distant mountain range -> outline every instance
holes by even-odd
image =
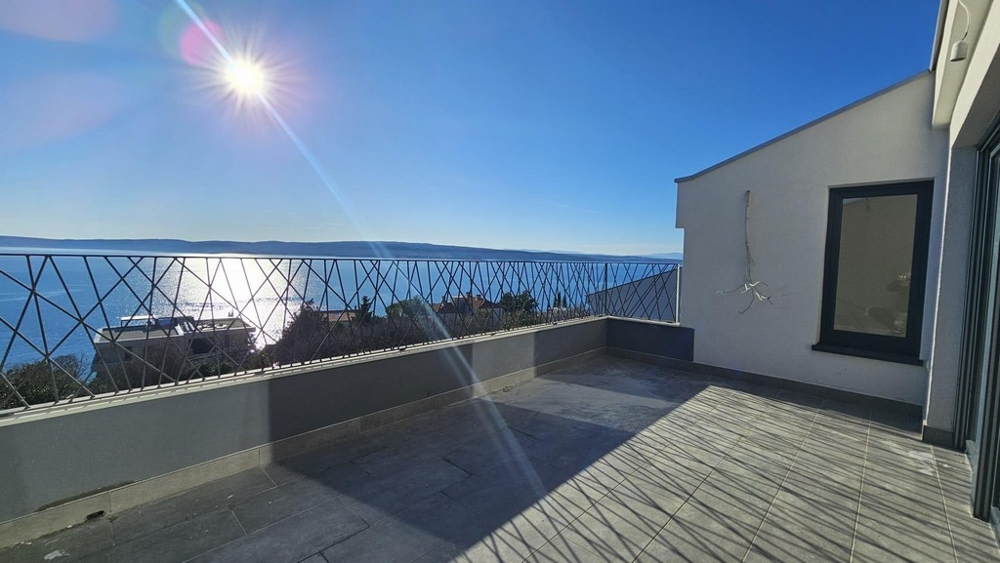
[[[93,253],[152,254],[198,254],[255,255],[289,257],[326,257],[351,258],[489,260],[512,261],[648,261],[681,262],[681,253],[664,253],[645,256],[620,256],[550,251],[506,250],[429,244],[423,243],[346,241],[309,243],[274,241],[250,242],[222,241],[190,241],[167,239],[96,239],[66,240],[0,235],[0,252],[36,251]]]

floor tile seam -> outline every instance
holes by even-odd
[[[945,520],[949,534],[949,538],[956,563],[958,563],[959,559],[954,530],[951,521],[947,500],[944,494],[944,490],[941,479],[935,448],[930,448],[936,480],[941,497],[941,501],[944,512]]]
[[[367,523],[365,527],[348,534],[344,537],[340,538],[332,543],[325,546],[320,549],[319,552],[322,556],[322,552],[338,544],[345,542],[362,533],[372,528],[365,520],[361,519],[362,521]],[[328,561],[325,556],[323,556],[323,559]]]
[[[864,493],[868,460],[868,450],[871,437],[871,419],[869,418],[868,430],[865,441],[865,452],[864,459],[862,463],[861,480],[857,497],[857,507],[855,517],[855,521],[853,529],[852,539],[848,563],[854,563],[858,536],[858,529],[860,522],[861,506]]]
[[[684,425],[677,428],[679,430],[688,427],[697,425],[698,422],[705,420],[718,408],[718,404],[713,404],[711,409],[709,411],[702,414],[697,414],[691,424]],[[667,443],[657,449],[656,450],[656,455],[660,455],[671,446],[671,443]],[[656,420],[658,422],[668,415],[665,415]]]
[[[547,546],[549,546],[556,538],[561,536],[562,532],[569,528],[569,524],[559,530],[556,534],[546,540],[542,545],[535,549],[531,550],[527,556],[520,560],[523,563],[527,562],[539,552]],[[569,538],[563,537],[563,540],[601,559],[606,559],[606,558],[590,549],[575,542]]]
[[[204,555],[223,548],[250,537],[244,531],[244,536],[229,541],[193,555],[182,562],[183,563],[188,563]],[[237,517],[236,519],[243,531],[243,527]],[[235,513],[230,509],[230,511],[235,517]]]
[[[261,467],[261,469],[267,478],[273,483],[275,487],[279,486],[274,477],[270,473],[267,468],[270,465],[281,465],[274,462],[274,464],[270,464]],[[297,476],[302,477],[303,475],[298,472],[295,472]],[[298,477],[291,479],[294,480],[298,478]]]
[[[279,486],[272,476],[268,473],[266,469],[266,465],[260,464],[258,459],[259,469],[271,483],[275,487]]]
[[[737,398],[737,394],[744,394],[746,392],[735,389],[731,389],[732,393],[728,394],[728,395],[723,402],[731,406],[737,407],[740,411],[744,411],[746,405],[741,404]],[[764,410],[751,409],[753,413],[752,423],[756,423],[766,415]],[[748,424],[748,434],[750,427]],[[746,435],[745,434],[740,436],[741,438]]]
[[[115,521],[109,518],[108,517],[108,522],[110,527],[111,535],[111,545],[110,549],[118,545],[117,538],[116,539]],[[34,541],[36,540],[31,540]]]
[[[413,563],[426,555],[438,547],[446,543],[445,540],[439,538],[437,542],[432,545],[421,553],[412,559],[411,559],[409,563]],[[322,555],[322,551],[320,551],[320,554],[327,563],[331,563]]]
[[[596,550],[577,542],[572,539],[567,537],[563,537],[564,541],[573,545],[585,551],[594,555],[599,559],[607,561],[608,557],[600,553]],[[568,526],[548,540],[545,545],[549,543],[557,537],[561,536],[562,532],[569,528]],[[529,558],[541,549],[540,547],[538,550],[534,550],[529,556]]]
[[[545,440],[531,434],[526,431],[511,425],[510,425],[509,421],[507,426],[511,431],[519,433],[532,439],[537,440],[541,442]]]
[[[277,465],[286,469],[295,475],[284,482],[278,483],[272,475],[267,470],[265,466],[261,468],[267,478],[273,485],[255,494],[263,493],[289,484],[304,479],[309,479],[326,471],[337,464],[325,467],[321,470],[310,473],[304,472],[297,470],[291,469],[281,465],[277,462],[268,465]],[[351,464],[353,460],[346,462]]]
[[[586,514],[600,502],[609,496],[612,492],[616,491],[621,484],[627,480],[627,477],[619,482],[613,487],[600,495],[596,500],[592,502],[585,508],[581,514],[573,518],[563,526],[559,528],[557,532],[540,547],[531,551],[525,559],[529,558],[536,552],[549,543],[556,537],[560,535],[567,529],[577,522],[580,518]],[[594,553],[591,549],[585,549],[589,552]],[[596,487],[595,490],[601,490]],[[627,475],[631,476],[632,472]]]
[[[799,442],[792,460],[792,462],[789,466],[789,470],[786,474],[779,489],[783,486],[788,477],[796,467],[799,458],[805,447],[810,440],[809,439],[816,426],[816,422],[820,415],[818,412],[814,412],[811,418],[808,420],[809,424],[808,429],[804,432],[804,436]],[[808,452],[808,455],[816,455],[812,452]]]
[[[237,542],[244,540],[252,535],[257,534],[302,513],[334,501],[339,501],[339,498],[335,498],[278,521],[256,531],[252,534],[248,534],[242,524],[236,516],[234,511],[230,510],[239,525],[244,532],[244,536],[214,547],[210,549],[194,555],[184,560],[182,563],[188,563],[208,553],[222,549]],[[346,540],[371,527],[365,520],[358,517],[363,522],[365,522],[365,527],[323,548],[319,552],[325,561],[325,556],[322,556],[322,551],[336,544]],[[351,509],[345,503],[345,508]]]
[[[624,483],[629,479],[626,478],[621,481],[613,488],[596,500],[582,513],[563,526],[558,528],[558,531],[542,545],[535,549],[525,558],[521,561],[526,561],[546,546],[568,529],[593,508],[619,488]],[[652,541],[673,518],[673,514],[671,514],[666,523],[658,528],[651,536],[650,540],[643,545],[639,547],[637,554],[633,561],[637,560]],[[562,538],[567,542],[596,556],[602,559],[608,559],[594,550],[575,542],[569,538]],[[693,494],[692,491],[674,513],[675,515]],[[637,469],[628,474],[630,476],[634,474]]]
[[[590,504],[580,515],[567,522],[563,525],[556,528],[556,533],[546,540],[547,541],[537,548],[532,550],[524,560],[530,559],[534,555],[540,550],[546,546],[552,543],[555,538],[560,536],[562,533],[568,529],[574,524],[585,514],[600,502],[606,498],[612,493],[610,492],[617,490],[626,479],[624,479],[617,483],[613,488],[602,494],[598,498],[592,502]],[[591,550],[574,542],[567,538],[563,538],[568,542],[572,543],[576,546],[586,551],[595,555],[596,556],[601,557],[601,554],[595,553]],[[719,404],[715,404],[710,412],[703,415],[698,418],[700,419],[708,418],[707,417],[718,408]],[[525,432],[517,428],[511,427],[513,430],[532,438],[540,439]],[[626,473],[627,476],[632,476],[639,469],[637,468]],[[702,483],[710,477],[714,471],[714,466],[712,471],[702,479]],[[361,520],[365,522],[366,526],[365,530],[369,528],[373,525],[370,524],[362,518]],[[460,469],[467,474],[472,475],[468,471],[462,468],[455,465],[456,468]],[[639,555],[643,552],[649,543],[648,543],[639,550]],[[692,492],[681,506],[687,503],[688,499],[695,493]],[[661,531],[663,527],[655,533],[654,533],[650,541]],[[445,491],[440,491],[449,498],[453,498]],[[662,447],[656,451],[661,452],[666,449],[666,446]],[[426,553],[419,555],[418,559],[426,554]],[[695,490],[701,487],[701,483],[699,483],[699,487],[696,487]],[[352,510],[349,505],[347,508],[353,512],[353,508]],[[730,450],[735,447],[735,443],[730,449]],[[360,468],[364,471],[363,467]],[[352,464],[354,460],[351,460]],[[670,521],[668,518],[668,523]],[[677,508],[680,510],[680,507]],[[673,518],[671,515],[671,519]],[[728,456],[728,450],[727,453]],[[666,524],[663,525],[666,526]]]
[[[373,526],[354,511],[348,504],[343,502],[341,494],[338,496],[285,517],[259,529],[247,535],[248,538],[251,535],[258,534],[266,530],[311,510],[319,509],[321,507],[332,504],[339,501],[348,511],[360,520],[365,523],[365,530]]]
[[[378,476],[374,474],[363,466],[362,464],[357,463],[355,459],[353,459],[342,465],[350,465],[358,469],[363,472],[366,476],[378,479]],[[328,468],[323,471],[324,472],[331,468]],[[319,476],[319,473],[315,474]]]
[[[598,500],[593,503],[584,510],[583,514],[574,518],[565,524],[561,526],[555,525],[557,531],[541,545],[537,548],[531,549],[527,556],[520,560],[523,562],[526,561],[532,557],[536,553],[552,542],[552,540],[558,537],[574,523],[584,514],[589,510],[610,493],[607,493]],[[578,546],[595,555],[600,555],[595,553],[589,549],[583,548],[583,546]],[[545,516],[549,523],[554,523],[552,519]],[[530,509],[535,506],[537,502],[528,508]],[[518,514],[518,516],[524,513],[527,509]],[[567,538],[563,538],[567,541],[571,541]]]
[[[246,537],[249,535],[245,527],[234,510],[232,505],[227,506],[229,511],[233,516],[237,523],[240,527],[244,537]]]
[[[745,561],[752,550],[753,546],[756,542],[770,513],[775,501],[782,490],[788,476],[791,472],[802,448],[800,443],[781,481],[776,489],[754,534],[741,561]],[[815,413],[809,425],[809,432],[811,432],[819,413]]]
[[[687,496],[684,500],[670,516],[664,524],[657,530],[640,550],[637,556],[632,559],[633,563],[638,560],[650,545],[675,518],[676,514],[680,512],[689,502],[694,495],[716,471],[718,464],[713,467],[692,491]],[[720,464],[728,457],[730,452],[739,444],[739,440],[728,449],[720,462]]]
[[[619,488],[628,478],[618,482],[613,488],[603,494],[578,516],[571,520],[543,544],[529,553],[522,561],[526,561],[541,549],[550,544],[552,540],[559,536],[567,529],[575,523],[592,508]],[[648,546],[673,519],[675,514],[683,508],[706,480],[714,473],[717,466],[713,466],[711,470],[687,496],[684,501],[664,524],[660,526],[647,542],[642,545],[633,561],[639,558]],[[708,412],[697,417],[696,422],[705,419],[717,410],[724,401],[720,401]],[[573,543],[588,552],[600,557],[600,554],[595,553],[591,550],[577,544],[566,537],[567,542]],[[723,461],[740,441],[738,439],[729,449],[723,457]],[[637,468],[625,474],[629,477],[635,474]],[[667,446],[663,446],[658,452],[665,450]]]
[[[809,439],[809,433],[812,432],[812,426],[816,416],[814,413],[812,418],[807,420],[809,424],[809,429],[804,431],[801,438],[793,437],[785,440],[785,443],[790,443],[795,445],[795,451],[798,452]],[[758,438],[762,442],[768,439],[767,435],[762,434],[758,431],[762,429],[756,425],[747,433],[746,438],[753,440]],[[771,442],[777,442],[781,440],[770,439]]]
[[[231,504],[226,503],[222,503],[207,510],[188,516],[181,520],[169,524],[148,532],[142,533],[119,542],[116,537],[115,524],[115,520],[108,519],[111,528],[112,540],[111,546],[101,551],[107,551],[113,548],[143,539],[179,526],[191,521],[193,519],[216,511],[227,510],[236,520],[244,534],[244,537],[248,535],[244,527],[235,513]]]
[[[798,456],[798,452],[802,449],[802,444],[804,444],[812,431],[814,425],[819,414],[814,411],[809,419],[809,428],[795,449],[795,455],[792,459],[792,464]],[[749,441],[752,439],[749,437],[754,435],[754,430],[756,430],[756,425],[750,427],[746,434],[741,435],[739,440],[736,441],[737,445],[745,439]],[[759,411],[752,421],[756,423],[763,419],[768,414],[764,411]],[[755,444],[757,447],[763,444]],[[781,483],[785,483],[783,479]],[[728,453],[726,457],[728,458]]]
[[[729,404],[732,400],[731,393],[725,393],[723,397],[717,402],[713,404],[711,409],[701,415],[697,415],[695,421],[699,422],[703,420],[707,421],[710,416],[718,411],[724,405]],[[730,392],[735,390],[729,389]],[[727,430],[729,428],[722,427]]]
[[[805,397],[813,396],[807,393],[798,392],[787,389],[779,389],[779,394],[774,398],[779,401],[783,395],[787,395],[794,398],[794,395],[799,395]],[[818,407],[812,407],[805,405],[792,402],[798,407],[807,409],[815,415],[818,411]]]
[[[391,513],[385,513],[385,517],[373,522],[370,522],[358,513],[346,502],[343,499],[347,498],[357,500],[356,498],[342,493],[335,498],[315,506],[310,509],[335,501],[340,501],[349,511],[366,524],[366,529],[379,525],[384,521],[399,514],[439,493],[444,494],[457,503],[465,505],[458,500],[446,493],[444,490],[452,485],[448,485],[440,489],[434,489],[420,497],[415,499],[405,506]]]
[[[263,490],[241,499],[236,502],[222,504],[219,506],[226,506],[236,515],[235,507],[240,503],[253,499],[267,493],[289,486],[293,484],[307,481],[316,484],[322,484],[317,478],[323,472],[319,472],[312,475],[299,475],[292,479],[284,483]],[[344,498],[345,494],[332,488],[327,484],[322,485],[323,490],[333,495],[326,500],[310,506],[289,516],[285,519],[292,517],[330,502],[334,500],[340,500]],[[372,474],[366,472],[367,476]],[[252,535],[248,531],[247,535]]]
[[[620,487],[624,482],[628,480],[627,477],[612,488],[604,493],[581,513],[559,529],[557,533],[555,534],[539,547],[531,551],[522,561],[527,561],[539,551],[552,542],[552,540],[559,536],[567,529],[577,522],[582,516]],[[649,541],[638,550],[638,554],[633,560],[638,559],[652,541],[673,518],[673,513],[665,524],[658,529],[652,536]],[[713,467],[711,471],[702,479],[698,486],[685,499],[683,503],[678,507],[674,514],[682,508],[710,475],[714,473],[715,467]],[[565,538],[567,542],[573,543],[582,549],[599,557],[602,556],[591,550],[579,545],[567,538]],[[714,405],[712,410],[697,418],[696,420],[700,420],[714,412],[718,405]],[[626,474],[630,477],[639,469],[637,468]],[[666,445],[658,450],[659,453],[666,449]],[[730,449],[736,446],[735,442]]]
[[[188,515],[183,519],[161,527],[155,530],[137,535],[121,542],[123,544],[157,533],[188,521],[193,517],[208,513],[223,508],[227,508],[235,515],[235,511],[233,511],[233,503],[222,501],[207,509],[196,512],[192,515]],[[272,484],[272,486],[247,496],[244,500],[249,499],[264,493],[279,488],[281,485],[274,484],[274,481],[262,467],[261,470]],[[110,523],[112,532],[112,546],[120,545],[115,539],[115,531],[116,523],[122,513],[109,515],[108,522]],[[151,505],[177,498],[197,488],[197,487],[183,491],[160,500],[147,503]],[[219,481],[226,478],[221,478],[217,480]],[[216,481],[211,482],[205,484],[211,484]]]
[[[460,480],[455,483],[463,481],[468,478],[475,474],[471,471],[466,469],[458,465],[450,460],[445,458],[444,456],[452,452],[450,451],[442,455],[435,456],[442,461],[452,466],[466,474],[466,476]]]

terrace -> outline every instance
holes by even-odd
[[[231,259],[18,255],[0,263],[4,289],[24,294],[16,315],[1,315],[8,356],[20,350],[40,357],[41,372],[0,365],[4,414],[0,419],[0,561],[249,561],[321,563],[325,561],[991,561],[1000,556],[989,524],[972,517],[969,506],[970,469],[963,454],[921,443],[918,405],[693,363],[694,331],[677,323],[678,267],[660,264],[505,263],[299,259]],[[179,357],[134,357],[138,372],[115,365],[85,377],[61,353],[120,315],[190,315],[192,304],[201,304],[198,316],[218,317],[232,307],[260,339],[249,351],[214,350],[209,361],[168,334],[160,347]],[[465,288],[505,306],[501,316],[448,316],[448,325],[425,313],[439,294],[462,295]],[[318,311],[348,308],[357,312],[349,323],[321,323],[299,331],[313,301]],[[233,291],[234,272],[242,272],[249,289],[243,297]],[[79,271],[90,271],[88,290],[70,290]],[[285,349],[291,333],[310,336]],[[293,363],[271,359],[292,349]],[[358,272],[347,282],[337,280],[343,272]]]
[[[970,517],[968,506],[969,469],[963,455],[919,442],[919,420],[881,410],[743,382],[604,355],[491,394],[421,414],[378,430],[246,471],[0,552],[4,561],[360,561],[995,561],[999,554],[988,524]]]

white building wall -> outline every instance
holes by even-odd
[[[996,118],[1000,97],[1000,4],[992,4],[983,24],[979,39],[974,48],[972,55],[968,60],[953,64],[966,66],[949,125],[951,142],[952,147],[961,147],[972,146],[980,142]]]
[[[921,358],[928,359],[932,345],[948,155],[948,133],[930,128],[934,88],[933,74],[926,73],[696,176],[678,181],[677,226],[685,229],[683,311],[682,324],[695,329],[695,362],[751,372],[924,405],[928,389],[928,368],[815,351],[811,350],[819,335],[824,255],[829,188],[932,178],[935,189]],[[744,274],[744,191],[752,191],[750,227],[756,278],[768,284],[762,291],[771,296],[771,302],[758,302],[744,314],[739,314],[749,301],[749,295],[716,293],[742,286]]]
[[[968,278],[968,263],[977,157],[974,147],[950,151],[947,183],[944,190],[947,204],[943,227],[944,234],[939,259],[941,266],[937,283],[935,315],[937,320],[933,325],[933,345],[931,352],[929,366],[931,376],[925,412],[925,424],[937,430],[951,432],[954,428],[954,421],[958,380],[961,368],[961,336],[963,332]]]
[[[947,21],[936,64],[936,79],[938,91],[951,91],[954,101],[938,99],[936,111],[938,123],[947,125],[950,147],[947,187],[947,213],[944,223],[944,243],[940,250],[942,266],[938,283],[936,333],[930,367],[931,375],[925,412],[925,425],[945,433],[954,430],[958,378],[962,368],[960,347],[966,297],[970,227],[977,172],[977,147],[1000,114],[1000,4],[987,2],[972,8],[972,31],[966,32],[965,21],[960,18],[956,24],[953,16]],[[975,44],[971,56],[965,61],[950,61],[948,55],[951,44],[963,36]]]

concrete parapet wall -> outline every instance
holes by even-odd
[[[605,353],[608,319],[597,318],[350,359],[187,385],[20,413],[0,421],[0,547],[80,522],[89,514],[100,512],[111,514],[219,478],[337,441],[445,405],[491,392]]]

